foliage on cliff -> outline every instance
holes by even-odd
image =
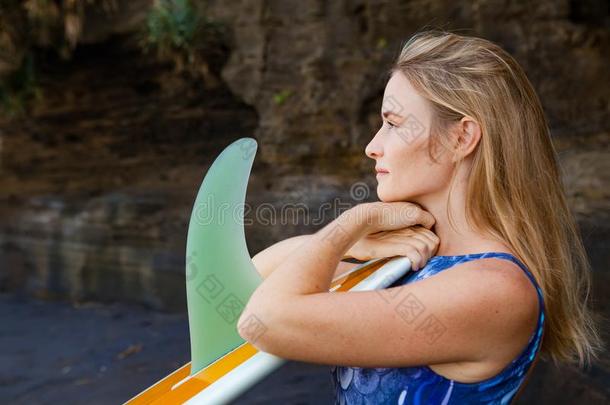
[[[94,14],[104,14],[109,21],[121,18],[118,2],[109,0],[0,0],[0,114],[15,115],[25,113],[31,100],[43,97],[37,78],[40,56],[50,53],[65,60],[69,59],[87,28],[87,20]],[[138,26],[130,27],[138,39],[143,52],[155,51],[158,57],[174,63],[178,72],[186,71],[196,76],[208,76],[209,68],[207,62],[223,45],[226,36],[222,26],[205,17],[205,3],[188,0],[155,0],[154,3],[146,3],[149,7],[146,18]]]

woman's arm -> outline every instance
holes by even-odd
[[[358,265],[374,258],[392,257],[398,255],[408,257],[411,261],[413,270],[421,269],[430,257],[434,255],[440,242],[438,236],[425,227],[419,225],[391,231],[384,231],[367,235],[348,248],[335,269],[332,280]],[[267,278],[277,267],[296,253],[298,249],[304,247],[314,235],[308,234],[293,237],[286,239],[268,247],[257,254],[251,259],[263,279]],[[359,262],[350,262],[349,259],[354,259]]]
[[[300,247],[310,239],[312,235],[301,235],[285,239],[270,246],[256,254],[252,259],[254,265],[262,277],[264,279],[270,275],[276,268]],[[333,277],[334,278],[358,265],[358,263],[339,262]],[[352,257],[348,251],[343,259]]]
[[[515,334],[519,333],[521,345],[525,343],[538,310],[536,293],[532,294],[531,283],[513,264],[494,259],[470,261],[428,278],[378,291],[337,292],[329,293],[331,275],[342,254],[366,232],[372,233],[423,224],[428,230],[433,224],[433,217],[418,210],[401,215],[399,208],[407,203],[394,202],[365,207],[364,219],[371,219],[370,229],[366,229],[356,217],[344,214],[315,234],[287,260],[283,261],[271,275],[259,285],[250,298],[237,324],[240,336],[262,351],[287,359],[320,364],[366,367],[407,367],[425,364],[459,363],[474,362],[480,370],[497,370],[518,353],[489,349],[516,346]],[[430,248],[421,248],[420,255],[426,257]],[[380,212],[385,211],[390,215],[386,220]]]
[[[310,235],[301,235],[289,238],[276,243],[268,247],[257,254],[251,259],[258,271],[264,279],[283,261],[290,256],[293,251],[309,239]]]

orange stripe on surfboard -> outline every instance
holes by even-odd
[[[190,362],[186,364],[128,401],[124,405],[134,405],[149,404],[154,405],[161,404],[166,405],[181,404],[192,398],[204,389],[249,359],[257,353],[258,349],[246,342],[220,358],[194,375],[190,377]],[[331,290],[342,292],[347,291],[372,274],[390,259],[386,258],[364,267],[334,281],[331,285]]]

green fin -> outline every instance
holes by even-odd
[[[191,376],[245,342],[237,332],[237,322],[251,295],[263,280],[253,264],[247,247],[243,223],[247,186],[258,143],[252,138],[241,138],[224,149],[209,169],[198,192],[189,223],[186,252],[186,286],[191,348]]]

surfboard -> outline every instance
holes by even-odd
[[[239,336],[237,329],[237,322],[250,296],[262,280],[249,255],[245,239],[243,211],[248,181],[257,146],[254,138],[241,138],[231,144],[221,152],[207,172],[195,200],[188,228],[185,272],[191,353],[191,361],[127,401],[125,404],[225,404],[235,399],[266,376],[284,364],[286,360],[260,350]],[[388,287],[411,269],[411,262],[405,256],[370,260],[335,278],[328,291],[333,293],[376,290]]]

